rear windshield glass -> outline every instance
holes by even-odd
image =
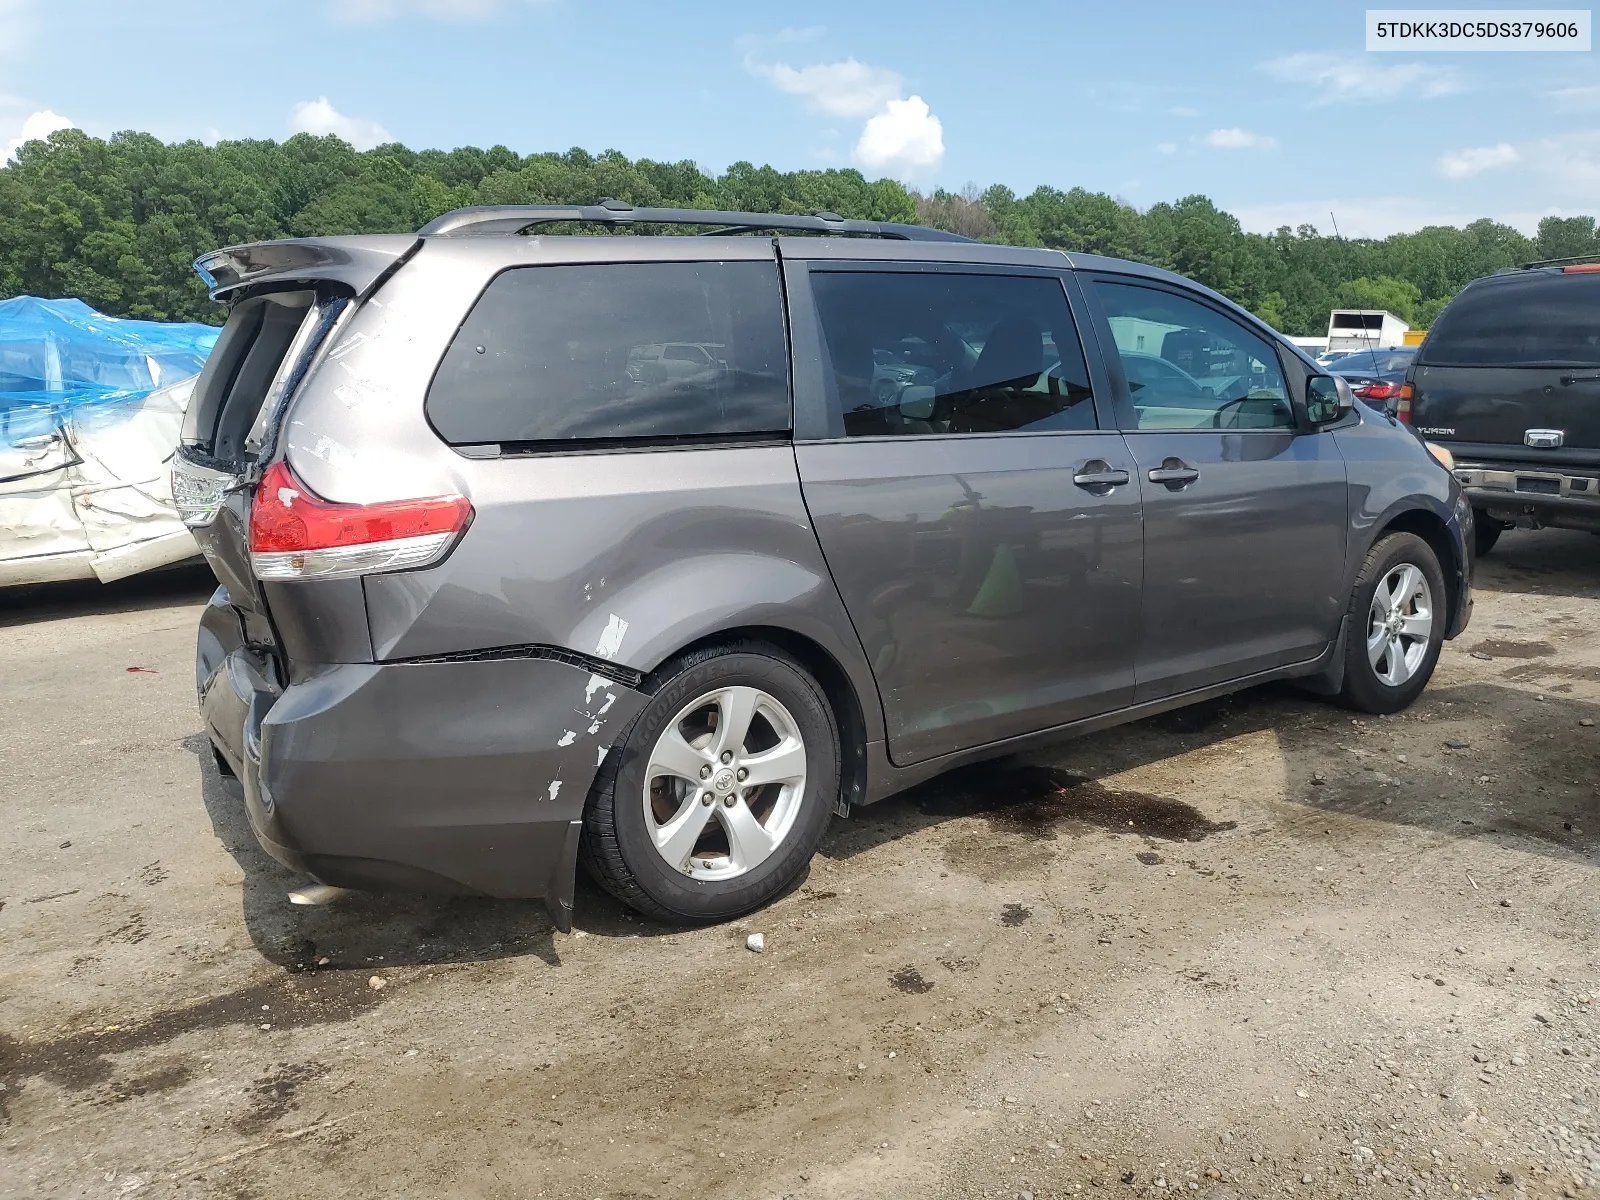
[[[1408,367],[1415,353],[1414,349],[1399,350],[1360,350],[1339,358],[1330,365],[1334,373],[1387,373],[1403,371]]]
[[[445,355],[427,398],[427,414],[440,436],[453,445],[651,438],[689,438],[781,432],[791,427],[786,350],[777,270],[772,262],[549,265],[511,269],[497,276],[471,312]]]
[[[1426,335],[1418,360],[1420,364],[1475,366],[1600,365],[1600,273],[1566,274],[1538,271],[1521,277],[1468,288],[1453,300]]]

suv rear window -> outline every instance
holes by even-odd
[[[1421,366],[1600,366],[1600,274],[1533,271],[1523,276],[1467,288],[1452,301],[1429,330],[1417,359]]]
[[[764,262],[706,262],[523,267],[506,270],[492,281],[456,335],[429,390],[425,411],[437,432],[451,445],[540,443],[571,440],[686,439],[785,432],[791,423],[784,327],[776,265]]]

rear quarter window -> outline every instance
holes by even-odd
[[[1424,340],[1417,361],[1422,366],[1600,366],[1600,274],[1533,271],[1524,276],[1470,287],[1457,296],[1437,319]]]
[[[769,262],[703,262],[518,267],[503,272],[485,290],[445,354],[427,397],[427,414],[436,431],[451,445],[513,444],[708,438],[781,433],[791,427],[786,345],[777,267]]]

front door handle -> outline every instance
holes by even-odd
[[[1163,484],[1170,490],[1180,490],[1199,478],[1199,471],[1182,460],[1174,457],[1166,458],[1161,467],[1150,469],[1147,476],[1150,482]]]
[[[1089,491],[1103,493],[1113,487],[1127,484],[1130,480],[1129,472],[1123,469],[1113,468],[1102,460],[1090,460],[1078,468],[1073,477],[1074,484]]]

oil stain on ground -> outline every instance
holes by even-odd
[[[301,1085],[325,1075],[329,1068],[319,1061],[297,1064],[279,1064],[252,1085],[249,1091],[251,1108],[233,1122],[239,1133],[246,1135],[258,1134],[298,1106],[296,1096]]]
[[[189,1065],[177,1059],[129,1078],[112,1082],[103,1093],[90,1102],[97,1106],[106,1106],[183,1086],[193,1075]]]
[[[905,965],[889,975],[889,982],[894,988],[904,994],[921,995],[931,991],[934,985],[929,981],[912,965]]]
[[[7,1118],[6,1101],[14,1100],[24,1080],[40,1077],[71,1091],[80,1091],[106,1083],[113,1074],[112,1056],[166,1044],[187,1033],[236,1026],[258,1026],[266,1017],[278,1029],[346,1021],[377,1005],[386,994],[367,986],[365,972],[339,971],[279,977],[175,1009],[159,1012],[142,1020],[87,1029],[49,1040],[21,1041],[0,1033],[0,1118]]]
[[[1555,648],[1548,643],[1536,641],[1518,641],[1502,639],[1485,639],[1472,648],[1473,653],[1485,654],[1495,658],[1528,659],[1555,655]]]
[[[1009,927],[1017,927],[1027,922],[1033,916],[1033,910],[1019,903],[1008,903],[1003,907],[1000,919],[1002,924]]]
[[[1050,766],[1018,765],[997,769],[991,766],[958,770],[918,790],[917,808],[926,817],[982,816],[994,830],[1037,840],[1054,840],[1061,825],[1073,822],[1174,841],[1198,841],[1212,833],[1236,827],[1236,822],[1211,822],[1193,806],[1174,799],[1133,791],[1108,788],[1092,778]]]

